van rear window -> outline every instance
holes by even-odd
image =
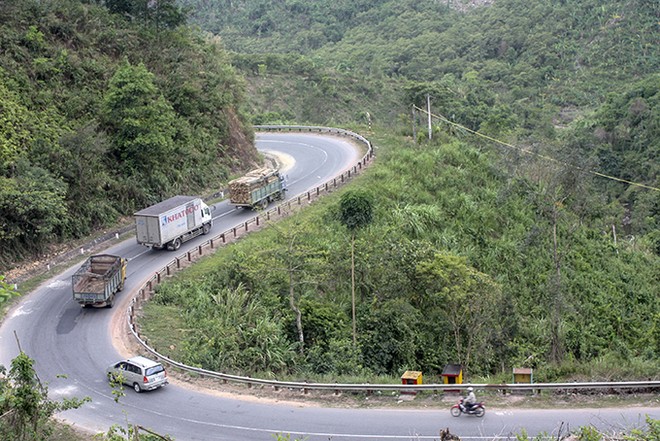
[[[154,375],[160,373],[164,371],[164,367],[162,365],[158,365],[146,369],[146,375],[149,376]]]

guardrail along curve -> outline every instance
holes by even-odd
[[[281,216],[286,208],[290,209],[294,205],[300,206],[345,183],[367,166],[375,155],[370,141],[358,134],[343,129],[313,126],[254,125],[256,131],[287,132],[315,132],[350,137],[365,145],[367,152],[357,163],[339,175],[312,190],[299,194],[269,210],[246,221],[241,225],[219,234],[198,246],[196,250],[181,254],[155,273],[135,294],[128,309],[128,326],[132,335],[149,353],[180,369],[229,382],[241,383],[250,386],[255,385],[268,386],[276,389],[285,388],[299,389],[304,392],[315,390],[354,392],[395,391],[402,392],[462,390],[469,386],[484,390],[503,391],[547,390],[582,390],[607,389],[611,390],[634,389],[660,389],[660,381],[618,382],[578,383],[491,384],[428,384],[414,385],[392,384],[349,384],[292,382],[262,379],[226,374],[189,366],[171,359],[152,348],[140,334],[135,318],[135,312],[140,303],[148,300],[154,288],[162,279],[191,262],[197,257],[203,255],[206,248],[214,249],[237,237],[240,229],[247,233],[251,224],[260,225],[260,219],[264,217],[269,221],[273,215]]]

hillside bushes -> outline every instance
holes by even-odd
[[[146,206],[174,194],[218,188],[233,169],[255,161],[257,155],[252,143],[252,130],[244,113],[244,83],[234,72],[222,47],[179,25],[183,20],[166,2],[159,2],[159,14],[149,11],[149,20],[135,20],[119,11],[114,14],[102,6],[71,0],[60,0],[45,2],[8,0],[0,11],[0,269],[6,269],[18,260],[47,250],[50,244],[84,236]]]
[[[439,374],[447,363],[463,363],[469,375],[492,375],[523,364],[537,368],[541,379],[553,380],[562,375],[602,377],[606,372],[581,367],[604,360],[636,360],[633,366],[616,374],[627,378],[655,374],[660,349],[656,322],[660,309],[657,287],[658,256],[633,244],[618,242],[600,229],[599,212],[576,217],[573,205],[580,202],[559,190],[496,169],[491,155],[460,142],[416,148],[397,138],[379,138],[379,160],[354,184],[369,190],[375,198],[373,223],[355,238],[358,345],[353,346],[351,324],[350,240],[338,217],[338,196],[329,196],[299,216],[247,237],[159,288],[154,303],[173,306],[168,310],[184,321],[188,332],[173,343],[184,362],[233,373],[287,376],[398,375],[406,369],[420,370],[431,376]],[[301,310],[303,344],[296,329],[296,309]],[[569,374],[549,367],[574,366]],[[147,320],[163,320],[163,316],[150,317],[147,306]]]

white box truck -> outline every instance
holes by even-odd
[[[213,221],[210,208],[199,197],[189,196],[175,196],[166,200],[146,208],[135,213],[136,237],[138,243],[156,249],[166,248],[170,250],[178,250],[182,243],[201,234],[206,234],[211,230]]]

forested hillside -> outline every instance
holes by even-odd
[[[70,0],[2,0],[0,7],[0,269],[5,269],[18,260],[46,250],[49,245],[86,235],[169,195],[214,188],[227,179],[231,169],[255,160],[257,154],[252,144],[252,130],[245,113],[244,81],[235,73],[224,50],[214,41],[205,39],[185,26],[185,17],[172,1],[151,2],[141,10],[142,2],[86,2]]]
[[[232,169],[256,159],[249,123],[283,122],[357,126],[379,144],[377,163],[346,194],[363,189],[374,210],[373,222],[356,235],[357,340],[351,337],[350,237],[340,217],[340,194],[286,224],[245,240],[197,267],[175,284],[164,286],[146,314],[168,325],[165,346],[181,361],[239,373],[301,376],[396,375],[411,367],[435,374],[448,362],[463,362],[471,375],[508,375],[512,366],[529,365],[538,369],[538,378],[657,378],[660,355],[660,205],[658,153],[660,149],[659,4],[645,0],[557,2],[502,0],[466,9],[461,1],[346,1],[180,0],[144,1],[4,0],[0,14],[0,267],[45,249],[51,243],[83,236],[166,196],[211,188],[226,179]],[[423,105],[429,95],[436,115],[432,142],[420,130],[413,140],[411,108]],[[185,26],[186,10],[200,27],[220,35],[209,38]]]
[[[565,379],[598,380],[657,378],[660,347],[658,279],[660,258],[639,242],[615,239],[611,235],[612,209],[595,202],[588,181],[569,188],[576,176],[554,169],[529,180],[498,160],[495,152],[484,152],[463,142],[446,140],[419,148],[400,138],[372,135],[380,151],[376,164],[339,195],[329,196],[300,215],[245,238],[160,287],[153,301],[146,306],[146,321],[142,325],[158,350],[188,364],[243,375],[333,381],[383,381],[382,374],[396,380],[407,369],[424,371],[427,381],[440,381],[439,374],[447,363],[463,363],[472,382],[480,375],[488,381],[509,381],[511,367],[534,366],[537,382]],[[356,233],[357,344],[352,341],[350,233],[342,221],[341,206],[346,194],[370,194],[374,220]]]
[[[408,122],[412,103],[424,108],[427,93],[431,96],[433,111],[471,129],[501,138],[573,165],[659,188],[660,114],[657,103],[660,96],[660,29],[660,3],[646,0],[553,2],[519,0],[475,1],[398,1],[372,0],[329,2],[323,0],[270,2],[259,0],[233,0],[229,2],[179,1],[191,10],[191,18],[202,27],[219,34],[227,47],[235,52],[234,62],[247,76],[256,122],[289,121],[325,124],[354,122],[387,126]],[[657,229],[658,195],[603,183],[601,189],[633,211],[625,229],[628,234]]]
[[[324,378],[329,381],[345,376],[399,375],[404,369],[417,369],[436,376],[447,362],[461,362],[470,374],[508,382],[511,366],[534,366],[536,380],[657,378],[660,343],[660,198],[658,168],[660,147],[659,4],[642,0],[558,2],[501,0],[466,8],[463,2],[405,1],[363,1],[355,2],[234,0],[220,3],[185,0],[199,26],[218,33],[233,52],[233,63],[247,75],[254,121],[362,125],[379,147],[379,160],[356,185],[374,205],[373,222],[357,234],[357,344],[351,335],[350,236],[341,219],[342,195],[329,198],[297,219],[231,247],[160,290],[147,313],[148,327],[167,314],[178,326],[159,345],[177,359],[209,368],[247,374]],[[434,112],[448,120],[435,119],[432,142],[423,130],[412,140],[411,105],[423,107],[429,94]]]

